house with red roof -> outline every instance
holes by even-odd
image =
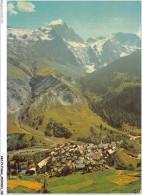
[[[138,158],[138,152],[129,150],[124,150],[122,151],[133,157]]]

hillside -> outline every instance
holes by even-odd
[[[141,50],[137,50],[137,51],[130,55],[122,58],[114,62],[103,68],[98,70],[91,74],[81,79],[81,82],[83,89],[84,94],[88,99],[91,110],[97,113],[112,126],[118,128],[122,128],[124,124],[128,124],[131,126],[135,126],[140,129],[141,97]]]
[[[100,128],[101,124],[109,130],[117,131],[104,122],[99,116],[91,111],[88,106],[87,100],[83,96],[81,91],[81,87],[76,79],[64,73],[60,70],[55,69],[52,64],[43,59],[39,59],[34,61],[28,71],[24,69],[24,62],[17,57],[10,56],[8,59],[10,64],[15,68],[15,74],[12,73],[11,69],[8,69],[8,133],[19,133],[21,128],[24,134],[27,131],[27,133],[31,133],[34,135],[39,135],[43,136],[46,135],[54,137],[55,135],[52,131],[47,133],[48,125],[51,120],[55,123],[62,124],[64,128],[68,129],[71,133],[70,139],[77,140],[83,138],[89,138],[93,135],[89,128],[93,127],[96,135],[96,139],[100,140],[100,132],[104,138],[107,133],[102,131]],[[20,76],[20,70],[22,73]],[[65,138],[62,135],[61,138]]]

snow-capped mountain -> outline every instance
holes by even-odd
[[[60,19],[56,21],[51,21],[53,22],[49,23],[47,27],[40,27],[40,28],[36,30],[18,29],[14,29],[10,27],[8,27],[8,39],[12,39],[17,38],[17,39],[22,41],[23,39],[27,42],[31,40],[36,41],[40,40],[38,39],[47,40],[52,40],[54,37],[52,33],[54,31],[62,38],[68,41],[73,41],[78,43],[82,43],[84,42],[82,38],[74,32],[74,30],[65,23]]]
[[[52,21],[51,24],[50,22],[48,26],[55,30],[58,35],[62,38],[68,41],[73,41],[79,43],[84,43],[84,41],[80,36],[76,34],[74,30],[60,19],[56,21]]]
[[[90,67],[92,71],[93,71],[99,67],[105,66],[115,60],[130,54],[141,47],[141,41],[140,37],[136,34],[124,33],[115,33],[117,34],[106,36],[108,37],[100,37],[93,39],[94,38],[90,38],[83,44],[75,42],[67,41],[66,40],[68,48],[73,52],[78,62],[78,63],[83,64],[83,65],[86,69],[87,72],[90,72]],[[93,68],[92,69],[91,67],[95,67]]]
[[[9,42],[11,40],[17,40],[22,42],[26,44],[27,42],[27,44],[31,41],[46,40],[52,40],[53,38],[53,37],[50,31],[51,31],[52,28],[48,27],[42,27],[36,30],[19,29],[9,28],[8,26],[8,38]]]
[[[105,66],[115,60],[121,57],[123,57],[132,53],[136,50],[141,47],[141,41],[140,37],[135,34],[125,33],[115,33],[117,34],[110,35],[106,37],[99,37],[93,40],[89,38],[86,44],[90,45],[93,51],[96,55],[98,59],[99,63],[95,65],[98,66]]]
[[[67,64],[71,64],[71,65],[80,67],[80,68],[89,73],[100,67],[105,66],[110,63],[119,58],[130,54],[136,50],[141,47],[140,32],[134,34],[130,33],[118,33],[114,34],[104,37],[90,38],[85,42],[80,36],[75,33],[75,31],[60,19],[55,21],[50,22],[46,27],[41,27],[37,30],[17,29],[12,28],[8,26],[8,52],[13,54],[18,55],[18,51],[20,57],[20,52],[23,52],[23,47],[26,51],[25,52],[29,51],[29,55],[35,58],[46,58],[46,60],[52,61],[62,65],[63,66],[67,66]],[[25,56],[28,54],[21,54]]]

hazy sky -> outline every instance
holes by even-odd
[[[140,2],[136,1],[93,1],[62,1],[58,2],[52,1],[36,1],[20,2],[8,1],[8,19],[7,24],[12,27],[17,28],[35,29],[41,26],[45,26],[53,20],[62,19],[66,23],[72,27],[75,31],[77,33],[85,40],[90,37],[103,36],[113,33],[120,32],[128,32],[133,33],[138,31],[141,23],[141,6]]]

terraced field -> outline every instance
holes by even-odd
[[[113,182],[119,185],[128,184],[138,180],[140,178],[127,176],[123,176],[118,178],[114,180],[113,181]]]
[[[117,175],[117,171],[115,169],[111,169],[109,170],[94,172],[83,175],[80,173],[59,178],[53,178],[49,179],[48,186],[48,190],[52,193],[127,193],[140,192],[140,177],[133,172],[134,176],[127,176],[127,171],[123,171],[120,173],[124,175]],[[127,182],[123,182],[122,178],[128,179],[127,180]],[[119,182],[114,181],[114,178],[118,178],[117,179]]]
[[[13,189],[17,187],[18,186],[20,186],[35,190],[36,191],[38,191],[42,186],[42,184],[37,182],[27,181],[23,181],[18,179],[16,180],[9,180],[7,181],[7,185],[8,189]]]

